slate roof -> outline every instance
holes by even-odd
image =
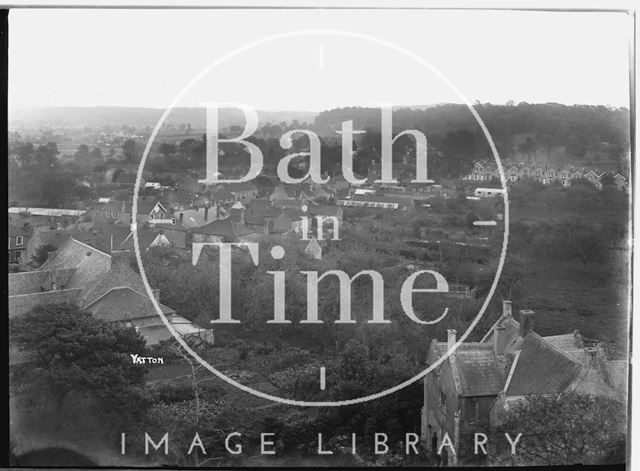
[[[75,272],[75,268],[64,269],[13,273],[9,274],[9,296],[41,292],[51,290],[52,283],[55,279],[58,287],[65,287]]]
[[[90,312],[97,318],[109,321],[132,321],[138,319],[156,317],[157,314],[151,300],[147,295],[137,291],[128,286],[114,287],[108,291],[103,295],[84,308]],[[167,315],[173,314],[175,311],[168,307],[160,304],[162,312]]]
[[[275,218],[282,212],[279,208],[271,206],[250,206],[246,211],[245,209],[244,218],[245,224],[250,225],[264,225],[265,221],[265,218]]]
[[[573,357],[581,363],[584,359],[584,348],[580,334],[576,330],[574,333],[550,336],[545,336],[544,339]]]
[[[24,227],[25,225],[29,225],[33,227],[48,226],[55,225],[53,219],[46,216],[21,213],[15,214],[9,212],[9,222],[19,227]]]
[[[109,255],[95,248],[76,240],[72,236],[56,251],[55,255],[46,261],[40,268],[40,270],[60,269],[71,268],[77,268],[87,259],[91,257],[97,258],[108,259]]]
[[[523,340],[519,354],[514,362],[513,372],[506,390],[506,396],[518,396],[530,394],[554,394],[563,392],[577,379],[583,365],[574,358],[545,340],[537,334],[530,332]]]
[[[193,233],[209,235],[222,236],[234,237],[235,234],[231,220],[228,218],[226,219],[219,219],[212,222],[203,226],[193,229]]]
[[[464,397],[485,396],[496,396],[503,388],[506,377],[505,372],[496,358],[491,344],[475,342],[465,342],[460,345],[453,355],[448,358],[452,365],[452,369],[457,377],[461,389],[459,393]],[[448,348],[446,342],[435,342],[431,345],[436,357],[430,357],[430,363],[445,354]]]
[[[209,222],[204,219],[205,208],[199,208],[197,209],[192,209],[181,211],[183,215],[183,219],[182,223],[187,230],[197,228],[205,225]],[[209,210],[208,217],[209,221],[216,219],[216,207],[210,207]],[[178,221],[179,219],[179,212],[177,216]]]
[[[9,296],[8,311],[10,317],[18,316],[28,312],[38,305],[47,304],[70,303],[75,304],[81,291],[80,289],[68,289],[64,290],[52,291],[11,296]]]
[[[145,229],[138,229],[137,233],[138,239],[139,248],[143,251],[149,248],[154,241],[159,237],[159,233],[151,230]],[[133,232],[130,232],[126,239],[119,245],[119,250],[124,250],[131,251],[133,254],[134,248],[134,241]]]
[[[188,230],[187,229],[183,224],[179,222],[178,218],[176,216],[176,222],[175,224],[165,223],[157,224],[153,224],[153,228],[158,230],[177,231],[181,232],[185,232]]]
[[[86,287],[79,301],[82,307],[87,306],[113,288],[122,287],[129,287],[142,293],[146,292],[143,282],[139,274],[134,271],[130,264],[130,260],[131,252],[125,251],[112,252],[111,259],[111,265],[109,271],[102,274]]]
[[[9,237],[22,236],[27,236],[31,233],[30,232],[28,228],[23,226],[22,227],[9,223],[8,229],[8,233]]]

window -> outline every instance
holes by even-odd
[[[442,407],[446,407],[446,395],[441,389],[440,391],[440,404]]]
[[[466,403],[467,409],[467,420],[471,422],[474,421],[478,420],[478,404],[477,400],[473,399],[469,399]]]
[[[23,236],[16,236],[16,246],[22,246],[23,244]]]

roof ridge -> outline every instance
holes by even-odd
[[[532,335],[543,341],[545,345],[549,346],[563,355],[571,361],[581,366],[584,365],[572,356],[546,339],[535,332],[531,330],[527,335],[523,341],[530,335]]]

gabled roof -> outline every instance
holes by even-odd
[[[503,388],[506,376],[501,364],[497,361],[491,344],[475,342],[465,342],[460,345],[453,355],[449,356],[446,361],[450,362],[456,380],[456,384],[459,389],[458,393],[464,397],[485,396],[496,396]],[[429,362],[432,363],[447,352],[447,342],[435,342],[431,343]]]
[[[143,251],[146,250],[155,243],[157,243],[156,240],[162,235],[159,233],[151,230],[145,229],[138,229],[137,233],[138,239],[138,243],[139,249]],[[126,239],[120,244],[119,249],[134,252],[134,239],[133,232],[130,232]]]
[[[97,318],[109,321],[130,321],[138,319],[156,317],[157,314],[151,300],[147,295],[137,291],[128,286],[121,286],[112,288],[100,297],[84,308],[92,313]],[[161,311],[168,316],[176,311],[166,306],[160,304]]]
[[[167,213],[167,210],[161,202],[157,200],[150,200],[138,199],[137,213],[142,214],[148,214],[152,212],[156,207],[158,205],[161,212]],[[125,213],[132,213],[132,201],[125,201]]]
[[[9,237],[13,237],[20,236],[26,237],[29,236],[30,232],[27,228],[23,227],[20,227],[13,224],[9,223],[8,229],[8,233]]]
[[[68,269],[58,269],[42,271],[32,271],[16,273],[10,273],[8,284],[10,296],[37,293],[51,290],[54,282],[55,282],[58,288],[66,286],[77,268],[70,268]]]
[[[575,359],[580,362],[584,360],[584,348],[580,334],[575,330],[574,333],[550,336],[545,336],[544,339],[560,349],[561,350],[570,355]]]
[[[77,268],[84,262],[91,257],[107,260],[109,259],[109,255],[97,249],[79,241],[71,237],[56,251],[54,255],[45,262],[40,268],[40,270],[62,269],[69,268]]]
[[[140,275],[134,271],[130,264],[130,260],[131,252],[125,251],[112,252],[110,260],[110,269],[97,277],[92,282],[85,286],[80,301],[81,307],[88,305],[106,293],[113,288],[126,286],[143,293],[146,292]]]
[[[211,221],[216,219],[217,206],[211,206],[208,211],[207,220],[205,220],[205,208],[201,207],[197,209],[190,209],[178,212],[177,217],[179,222],[179,214],[182,213],[183,217],[182,222],[183,226],[188,230],[198,228],[207,224]]]
[[[565,392],[570,385],[576,380],[582,369],[582,364],[574,358],[533,332],[530,332],[523,340],[510,381],[506,388],[506,396],[521,396],[531,394],[553,394]]]

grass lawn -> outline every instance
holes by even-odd
[[[574,262],[537,262],[524,281],[524,300],[520,309],[531,309],[536,312],[534,329],[542,335],[552,335],[566,333],[578,329],[582,335],[592,339],[614,342],[621,351],[626,350],[628,334],[627,326],[628,312],[628,280],[624,255],[618,254],[615,260],[611,260],[606,264],[589,264],[585,273],[582,264]]]

